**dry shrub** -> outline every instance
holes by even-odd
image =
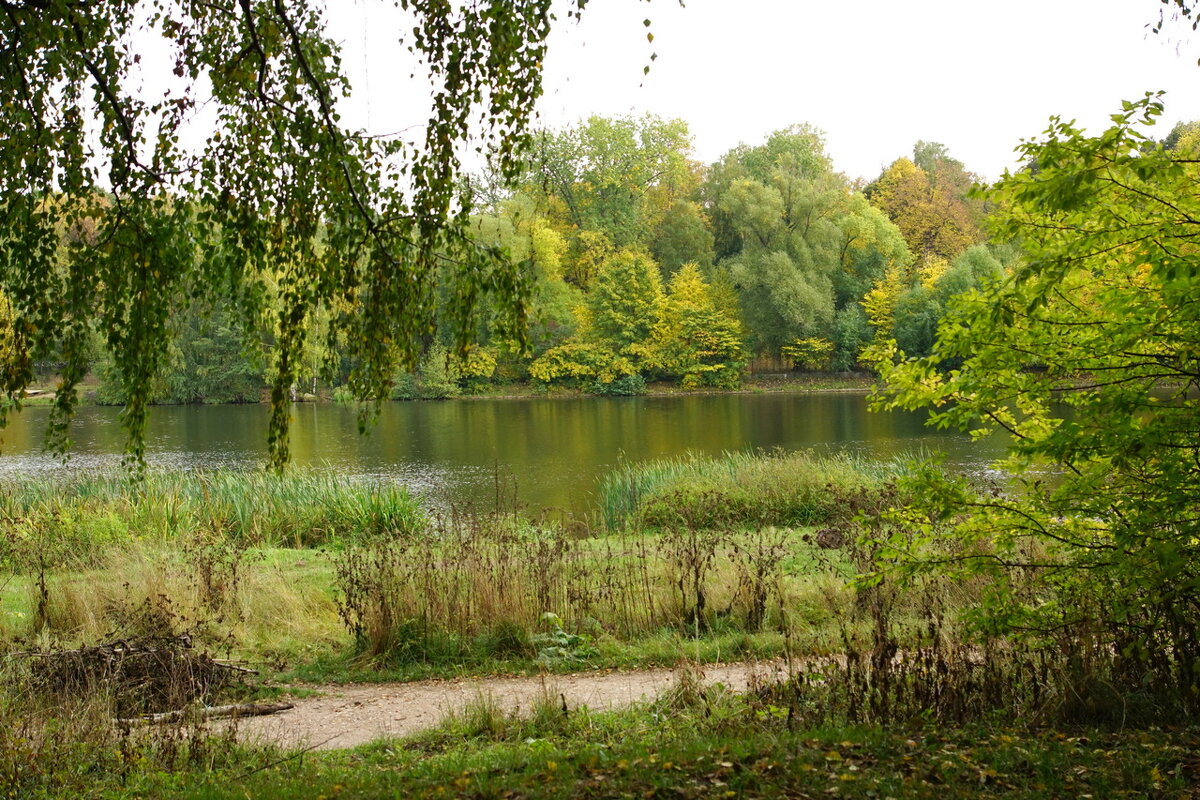
[[[207,771],[263,756],[277,760],[278,754],[249,749],[235,740],[236,730],[232,725],[215,734],[195,720],[184,716],[167,724],[143,725],[114,724],[114,717],[123,710],[105,684],[93,680],[75,681],[71,693],[47,690],[45,669],[34,659],[9,657],[0,668],[0,797],[96,797],[98,775],[123,782],[139,773],[170,771]]]
[[[709,626],[707,580],[726,536],[719,531],[686,525],[665,527],[658,540],[658,552],[666,567],[670,582],[676,593],[681,623],[686,627],[698,631],[706,631]]]
[[[513,513],[472,514],[455,512],[434,518],[428,530],[419,534],[386,536],[347,548],[333,555],[339,614],[366,656],[429,659],[432,647],[461,647],[470,638],[491,640],[510,654],[539,625],[544,613],[552,612],[572,629],[602,621],[614,631],[630,634],[662,624],[654,579],[646,573],[653,551],[642,542],[618,540],[582,540],[552,525],[532,524]]]
[[[744,610],[745,627],[749,630],[760,630],[766,622],[769,602],[773,597],[782,599],[784,574],[782,564],[790,553],[789,532],[773,527],[765,527],[733,539],[730,546],[732,559],[738,574],[737,598]]]
[[[165,597],[158,597],[126,612],[123,627],[101,643],[69,649],[27,651],[20,654],[28,662],[28,685],[30,690],[43,696],[62,698],[107,697],[119,718],[180,709],[198,702],[206,702],[242,678],[247,671],[217,661],[209,654],[194,647],[194,630],[183,629]]]
[[[198,530],[185,539],[181,550],[188,575],[191,579],[199,608],[205,612],[219,615],[232,611],[236,613],[239,589],[241,584],[248,553],[248,548],[244,541],[238,539],[223,525],[210,530]]]
[[[1063,624],[1059,629],[1030,631],[1028,638],[1010,629],[971,627],[968,614],[985,601],[989,585],[978,579],[964,581],[951,572],[902,569],[918,547],[935,548],[922,554],[925,559],[951,561],[964,556],[963,545],[950,534],[949,523],[932,545],[904,527],[903,517],[890,512],[902,502],[889,486],[882,493],[844,497],[845,512],[832,527],[838,546],[835,550],[821,549],[823,570],[836,581],[828,582],[826,607],[841,634],[836,655],[793,659],[788,681],[756,687],[758,709],[785,709],[788,720],[806,725],[936,723],[953,725],[984,720],[1024,723],[1117,724],[1174,721],[1186,718],[1188,702],[1171,682],[1159,680],[1123,641],[1124,632],[1074,621],[1099,617],[1079,608],[1063,608]],[[1010,566],[1009,583],[1031,603],[1045,602],[1050,587],[1027,565]],[[848,561],[857,573],[851,603],[836,589]],[[967,555],[979,555],[982,545],[975,541]],[[1027,563],[1037,563],[1031,550]]]

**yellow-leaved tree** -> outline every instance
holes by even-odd
[[[900,158],[887,168],[870,189],[869,198],[874,205],[886,213],[902,232],[909,247],[920,259],[935,256],[950,260],[972,245],[981,241],[983,236],[966,201],[949,182],[934,184],[924,170],[908,158]]]
[[[685,388],[713,387],[732,388],[739,384],[745,357],[740,322],[719,307],[697,264],[687,262],[673,275],[655,327],[651,344],[651,359],[655,367],[667,376],[678,377]]]

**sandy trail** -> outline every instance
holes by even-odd
[[[295,708],[275,715],[242,719],[236,722],[239,738],[291,747],[311,747],[315,749],[349,748],[381,738],[404,737],[435,726],[450,713],[460,710],[477,697],[489,695],[506,711],[526,712],[547,692],[571,710],[585,705],[591,709],[612,709],[654,698],[675,683],[675,669],[655,669],[620,672],[609,671],[527,677],[424,681],[407,683],[335,685],[312,687],[322,694],[294,700]],[[721,683],[735,691],[744,691],[754,679],[785,675],[786,669],[781,661],[706,665],[703,670],[705,684]]]

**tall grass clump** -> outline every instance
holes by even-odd
[[[686,637],[717,634],[781,632],[805,619],[792,611],[814,597],[812,571],[818,546],[806,540],[802,531],[768,526],[758,530],[714,529],[683,517],[654,532],[580,538],[557,524],[531,522],[518,514],[498,512],[484,515],[451,513],[435,516],[422,534],[377,537],[334,552],[336,598],[342,620],[354,638],[360,656],[382,664],[460,661],[467,656],[520,657],[563,663],[587,660],[599,640],[634,642],[670,633]]]
[[[295,471],[281,476],[263,471],[155,471],[135,483],[124,471],[112,470],[52,478],[20,479],[0,484],[0,560],[23,568],[94,566],[111,546],[133,541],[184,542],[205,539],[232,540],[241,545],[307,547],[389,533],[415,530],[423,524],[422,511],[404,487],[388,483],[368,483],[314,471]]]
[[[827,521],[836,510],[835,497],[853,492],[879,489],[897,470],[896,465],[869,461],[849,455],[817,456],[809,453],[780,451],[768,453],[728,453],[716,458],[691,455],[623,466],[603,477],[599,490],[599,506],[605,527],[610,531],[636,527],[663,528],[681,517],[712,520],[712,527],[756,528],[767,525],[780,526],[818,525]]]
[[[963,539],[956,534],[961,518],[924,515],[905,502],[909,489],[889,483],[879,492],[840,495],[837,502],[846,509],[832,528],[804,536],[818,545],[815,569],[838,579],[851,574],[852,603],[831,595],[826,605],[841,640],[829,655],[801,655],[791,661],[792,678],[785,684],[766,688],[765,698],[787,709],[787,718],[805,725],[967,723],[1106,725],[1179,723],[1194,717],[1198,692],[1191,674],[1141,658],[1119,625],[1108,628],[1089,622],[1086,608],[1058,603],[1053,582],[1057,566],[1046,547],[1031,541],[1018,559],[1000,560],[987,542]],[[1036,629],[1023,618],[995,620],[995,579],[963,572],[962,566],[982,560],[995,565],[1028,608],[1054,606],[1058,618],[1053,626]]]
[[[664,625],[662,603],[656,598],[652,542],[610,539],[582,540],[567,535],[560,527],[532,523],[512,513],[466,514],[452,512],[436,516],[423,534],[381,536],[343,549],[333,556],[341,617],[365,656],[401,662],[434,661],[480,647],[495,656],[535,656],[539,637],[562,629],[603,628],[625,636]]]

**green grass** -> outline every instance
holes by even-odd
[[[1117,694],[1110,649],[1079,650],[1095,659],[1092,675],[1074,675],[1070,654],[997,647],[984,654],[965,646],[954,615],[979,600],[980,586],[938,579],[851,589],[845,583],[862,553],[820,548],[805,528],[775,525],[774,520],[828,521],[832,502],[882,492],[893,468],[844,458],[737,454],[718,459],[678,459],[625,470],[613,477],[613,507],[626,509],[619,534],[579,539],[508,513],[465,518],[422,514],[408,496],[312,474],[280,478],[256,474],[152,475],[139,490],[109,474],[49,486],[28,483],[0,490],[0,530],[9,574],[0,583],[0,627],[11,648],[60,647],[121,634],[122,621],[147,603],[210,649],[224,642],[274,680],[328,682],[546,673],[800,656],[846,654],[845,664],[784,686],[762,686],[739,696],[686,679],[655,704],[611,712],[563,711],[549,698],[515,717],[483,699],[432,732],[340,753],[287,753],[185,728],[115,730],[106,698],[47,697],[26,690],[14,658],[0,662],[0,797],[572,797],[1186,797],[1200,791],[1200,730],[1146,728],[1180,718],[1170,698]],[[1128,729],[1020,727],[1031,720],[1118,722]],[[918,655],[873,673],[870,655],[882,645]],[[344,613],[354,603],[363,629],[353,636]],[[758,588],[767,601],[752,614]],[[321,551],[293,545],[327,542]]]
[[[702,662],[777,656],[785,651],[824,652],[843,647],[852,592],[843,582],[854,570],[844,553],[817,548],[807,529],[787,527],[710,529],[705,522],[582,539],[515,514],[461,515],[422,512],[408,495],[389,486],[375,488],[314,473],[287,475],[218,472],[193,475],[151,473],[140,487],[113,473],[48,484],[27,482],[0,487],[0,555],[10,577],[0,583],[0,631],[6,639],[23,638],[47,647],[92,643],[119,634],[135,610],[152,606],[170,615],[177,630],[194,630],[197,642],[228,651],[280,679],[313,681],[384,680],[672,665],[682,657]],[[882,481],[888,469],[845,459],[733,455],[720,459],[668,462],[647,466],[636,474],[650,494],[669,485],[733,482],[752,499],[773,502],[775,488],[782,484],[792,503],[829,503],[822,496]]]
[[[93,643],[119,634],[137,609],[153,607],[170,616],[176,629],[193,631],[198,643],[230,652],[278,679],[315,681],[384,680],[674,665],[681,657],[703,662],[838,650],[867,623],[849,619],[855,592],[844,584],[855,568],[845,552],[821,549],[806,528],[722,525],[698,518],[714,500],[706,486],[734,485],[748,508],[757,504],[813,519],[839,495],[882,484],[890,468],[844,458],[820,460],[799,454],[662,461],[622,473],[648,497],[690,501],[684,525],[583,538],[515,514],[459,515],[422,512],[411,498],[392,487],[374,488],[310,472],[279,477],[262,473],[150,474],[140,487],[112,473],[78,478],[55,485],[27,482],[0,487],[0,554],[10,576],[0,583],[0,634],[50,647]],[[315,542],[328,545],[320,550],[295,546]],[[736,504],[723,502],[721,521]],[[688,485],[696,494],[666,488]]]
[[[381,741],[349,751],[292,753],[194,736],[172,745],[168,731],[142,742],[119,740],[72,750],[73,761],[64,761],[64,743],[31,754],[0,734],[0,787],[8,797],[200,798],[375,798],[414,797],[545,798],[658,797],[1039,798],[1091,797],[1186,798],[1200,786],[1200,730],[1070,728],[1059,730],[981,724],[937,728],[923,724],[897,727],[793,724],[783,711],[754,693],[739,697],[715,688],[696,693],[678,688],[653,704],[600,713],[581,709],[564,714],[549,697],[521,716],[509,716],[483,698],[438,728],[405,740]]]
[[[981,727],[934,731],[891,732],[877,728],[827,728],[781,732],[737,722],[715,731],[694,734],[641,711],[622,720],[596,719],[586,733],[492,743],[485,739],[450,747],[431,756],[403,755],[400,746],[381,744],[347,756],[312,759],[307,765],[251,777],[236,788],[207,779],[207,785],[184,785],[179,797],[234,797],[241,787],[257,798],[288,797],[303,789],[328,797],[432,797],[447,796],[558,798],[595,797],[735,797],[963,798],[1180,797],[1195,784],[1180,765],[1200,742],[1197,733],[1112,733],[1082,730],[1060,733],[997,732]]]
[[[577,659],[542,660],[535,657],[497,653],[493,641],[486,635],[473,640],[450,642],[441,650],[429,650],[427,659],[400,662],[368,661],[356,657],[350,642],[273,674],[271,679],[284,683],[379,683],[430,680],[573,673],[597,669],[631,670],[673,667],[685,660],[702,664],[780,659],[794,643],[778,632],[760,632],[720,631],[693,637],[676,630],[666,629],[628,640],[605,636],[591,641],[591,654]],[[834,644],[831,637],[824,649],[828,650]]]

